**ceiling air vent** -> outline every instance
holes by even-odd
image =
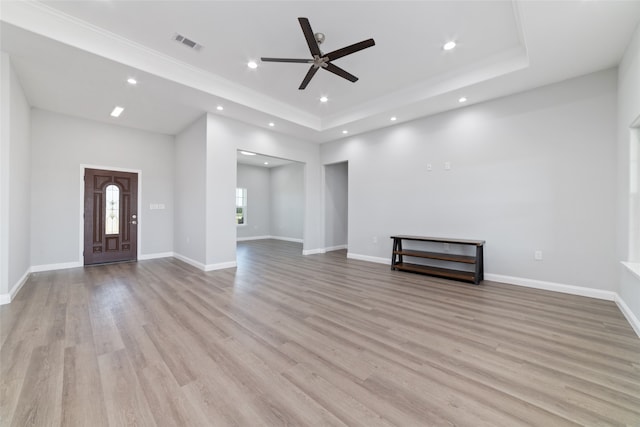
[[[174,36],[174,40],[192,49],[197,50],[201,49],[202,47],[203,46],[194,41],[180,34],[176,33]]]

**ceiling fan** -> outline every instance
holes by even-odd
[[[324,41],[325,37],[322,33],[313,33],[308,19],[300,16],[298,19],[313,58],[309,59],[279,58],[260,58],[264,62],[272,62],[303,63],[312,64],[310,68],[299,87],[299,90],[304,90],[320,67],[352,82],[356,82],[358,78],[330,62],[345,56],[375,45],[374,39],[368,39],[325,54],[321,52],[319,45]]]

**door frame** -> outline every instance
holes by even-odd
[[[78,259],[81,265],[84,266],[84,255],[83,257],[84,245],[84,193],[85,187],[84,183],[85,169],[91,169],[108,170],[112,171],[134,173],[138,174],[138,186],[137,190],[138,194],[137,207],[138,220],[137,241],[137,260],[141,260],[141,237],[143,232],[142,191],[142,170],[136,169],[109,166],[90,164],[80,164],[79,187],[79,237],[78,245],[79,249],[78,255]]]

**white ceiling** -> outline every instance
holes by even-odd
[[[81,117],[174,135],[207,111],[311,141],[324,142],[352,135],[616,66],[640,20],[640,1],[575,0],[569,1],[253,1],[11,1],[0,1],[2,51],[8,52],[31,106]],[[303,92],[297,89],[309,66],[304,64],[260,63],[260,56],[304,58],[310,57],[297,17],[308,17],[314,31],[327,36],[321,48],[326,52],[372,37],[377,45],[337,60],[335,64],[360,78],[354,84],[321,69]],[[171,39],[177,32],[203,45],[202,50],[191,50]],[[114,105],[123,105],[126,111],[117,120],[108,116]],[[443,51],[442,44],[453,39],[459,44],[453,51]],[[254,71],[245,66],[249,60],[257,60],[259,65]],[[140,82],[134,88],[125,82],[131,75]],[[469,98],[466,104],[457,103],[461,95]],[[321,95],[330,98],[326,104],[319,101]]]

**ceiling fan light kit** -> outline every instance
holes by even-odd
[[[332,63],[332,61],[375,45],[374,39],[368,39],[325,54],[321,52],[319,45],[326,39],[324,33],[313,33],[308,19],[300,16],[298,19],[312,56],[312,59],[284,58],[270,58],[264,57],[260,59],[264,62],[303,63],[312,64],[298,89],[304,90],[318,70],[322,68],[352,82],[356,82],[358,78]]]

